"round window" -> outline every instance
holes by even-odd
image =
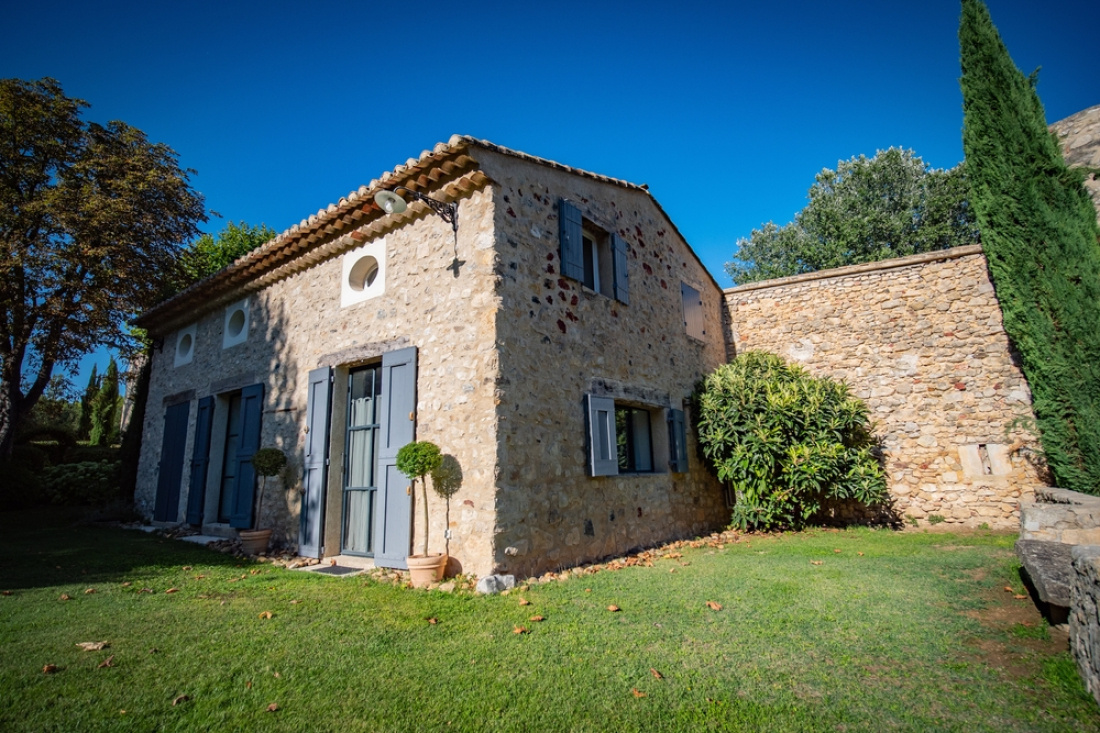
[[[246,320],[245,311],[242,309],[237,309],[231,315],[227,325],[228,334],[230,338],[236,338],[240,336],[244,329]]]
[[[180,338],[178,342],[177,350],[179,358],[186,358],[190,356],[193,345],[193,336],[189,333],[185,333]]]
[[[362,291],[371,286],[375,281],[379,272],[379,264],[375,257],[367,255],[361,258],[354,264],[349,273],[348,280],[348,286],[353,290],[358,291]]]

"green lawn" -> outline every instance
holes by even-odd
[[[600,572],[492,598],[409,590],[360,578],[333,578],[248,563],[189,544],[136,532],[75,524],[70,514],[0,513],[0,592],[0,653],[0,731],[180,730],[399,731],[409,730],[612,731],[647,730],[947,731],[1100,730],[1100,711],[1078,682],[1062,633],[1046,630],[1030,601],[1013,598],[1022,592],[1010,534],[959,534],[857,530],[744,538],[735,544],[676,549],[683,557],[659,558],[651,566]],[[103,651],[81,651],[77,642],[109,641]]]

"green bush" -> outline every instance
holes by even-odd
[[[877,458],[865,403],[851,396],[846,385],[830,379],[813,377],[799,366],[785,363],[780,357],[759,350],[743,353],[707,377],[696,396],[699,439],[705,457],[713,464],[720,480],[732,484],[737,498],[732,513],[732,524],[742,529],[798,528],[807,524],[827,501],[855,501],[869,507],[882,505],[888,497],[885,475]]]
[[[110,461],[92,462],[88,461],[47,467],[42,473],[43,490],[51,503],[69,505],[97,505],[107,503],[118,498],[118,478],[120,463]]]
[[[99,462],[106,461],[114,462],[120,460],[120,452],[118,447],[83,445],[78,445],[67,450],[63,462],[68,463]]]
[[[421,478],[439,468],[442,463],[442,455],[439,447],[429,441],[421,441],[407,444],[400,449],[396,457],[396,467],[402,474],[411,479]]]

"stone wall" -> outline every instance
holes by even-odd
[[[1040,483],[1031,460],[1034,438],[1026,428],[1033,423],[1028,386],[1014,359],[980,248],[973,246],[741,286],[724,291],[730,332],[729,356],[750,349],[768,350],[805,366],[811,373],[846,381],[868,405],[885,450],[889,486],[899,514],[922,523],[933,517],[970,526],[1016,527],[1019,521],[1018,503]]]
[[[497,384],[499,461],[495,560],[500,570],[525,574],[566,567],[674,537],[692,535],[729,522],[720,487],[698,456],[689,436],[689,472],[670,473],[657,455],[656,472],[600,477],[587,476],[584,395],[592,391],[656,411],[652,430],[655,454],[667,438],[665,426],[656,422],[664,408],[684,409],[697,380],[724,361],[720,289],[649,195],[635,187],[620,187],[502,156],[478,152],[478,161],[500,191],[495,223],[498,234],[497,290],[501,303],[498,319],[500,370]],[[560,274],[558,200],[567,197],[604,230],[617,233],[629,244],[629,305],[597,293]],[[694,339],[685,332],[680,285],[684,281],[703,294],[706,340]]]
[[[192,401],[185,455],[190,466],[197,399],[262,381],[265,387],[261,445],[282,447],[292,463],[288,484],[264,505],[265,522],[274,522],[282,539],[297,542],[307,397],[307,372],[321,366],[337,366],[333,405],[344,404],[347,367],[379,359],[383,352],[409,345],[418,346],[417,439],[434,441],[460,462],[464,484],[452,502],[463,505],[461,521],[454,524],[450,550],[467,572],[490,573],[495,519],[496,418],[494,405],[498,360],[495,350],[497,298],[494,293],[493,191],[484,188],[460,200],[461,223],[456,253],[465,262],[457,272],[448,268],[455,256],[451,227],[433,214],[397,224],[384,235],[386,264],[384,295],[341,308],[342,263],[340,253],[248,296],[251,324],[246,342],[223,350],[224,307],[196,316],[195,351],[191,363],[174,367],[175,332],[162,334],[164,346],[155,352],[136,497],[138,511],[151,516],[155,497],[166,400],[183,398]],[[340,543],[340,469],[343,464],[341,419],[334,419],[325,544],[327,555],[338,554]],[[429,492],[431,551],[443,550],[445,516],[443,502]],[[207,494],[219,492],[220,448],[216,426]],[[423,510],[417,496],[414,547],[419,547]],[[186,508],[189,469],[184,469],[180,506]],[[208,522],[204,531],[229,534],[229,526]]]
[[[1096,701],[1100,704],[1100,545],[1081,545],[1073,548],[1073,579],[1071,591],[1071,609],[1069,615],[1070,637],[1070,648],[1086,687]]]
[[[1085,185],[1091,196],[1100,216],[1100,179],[1096,172],[1100,167],[1100,105],[1082,111],[1051,125],[1051,129],[1060,138],[1063,157],[1069,167],[1092,169],[1086,175]]]

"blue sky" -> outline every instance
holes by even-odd
[[[267,2],[40,2],[5,7],[5,39],[0,48],[0,77],[58,78],[68,95],[88,100],[90,120],[122,119],[175,149],[213,212],[208,232],[237,219],[282,230],[453,133],[467,134],[557,161],[648,186],[722,285],[730,284],[722,269],[739,238],[769,220],[785,224],[804,204],[815,173],[846,158],[893,146],[910,147],[935,167],[951,167],[962,159],[957,0],[928,0],[918,3],[773,0],[767,3],[556,2],[399,3]],[[1015,63],[1027,73],[1041,65],[1039,92],[1051,122],[1100,103],[1100,65],[1096,61],[1097,0],[986,0]],[[86,383],[89,358],[75,382]]]

